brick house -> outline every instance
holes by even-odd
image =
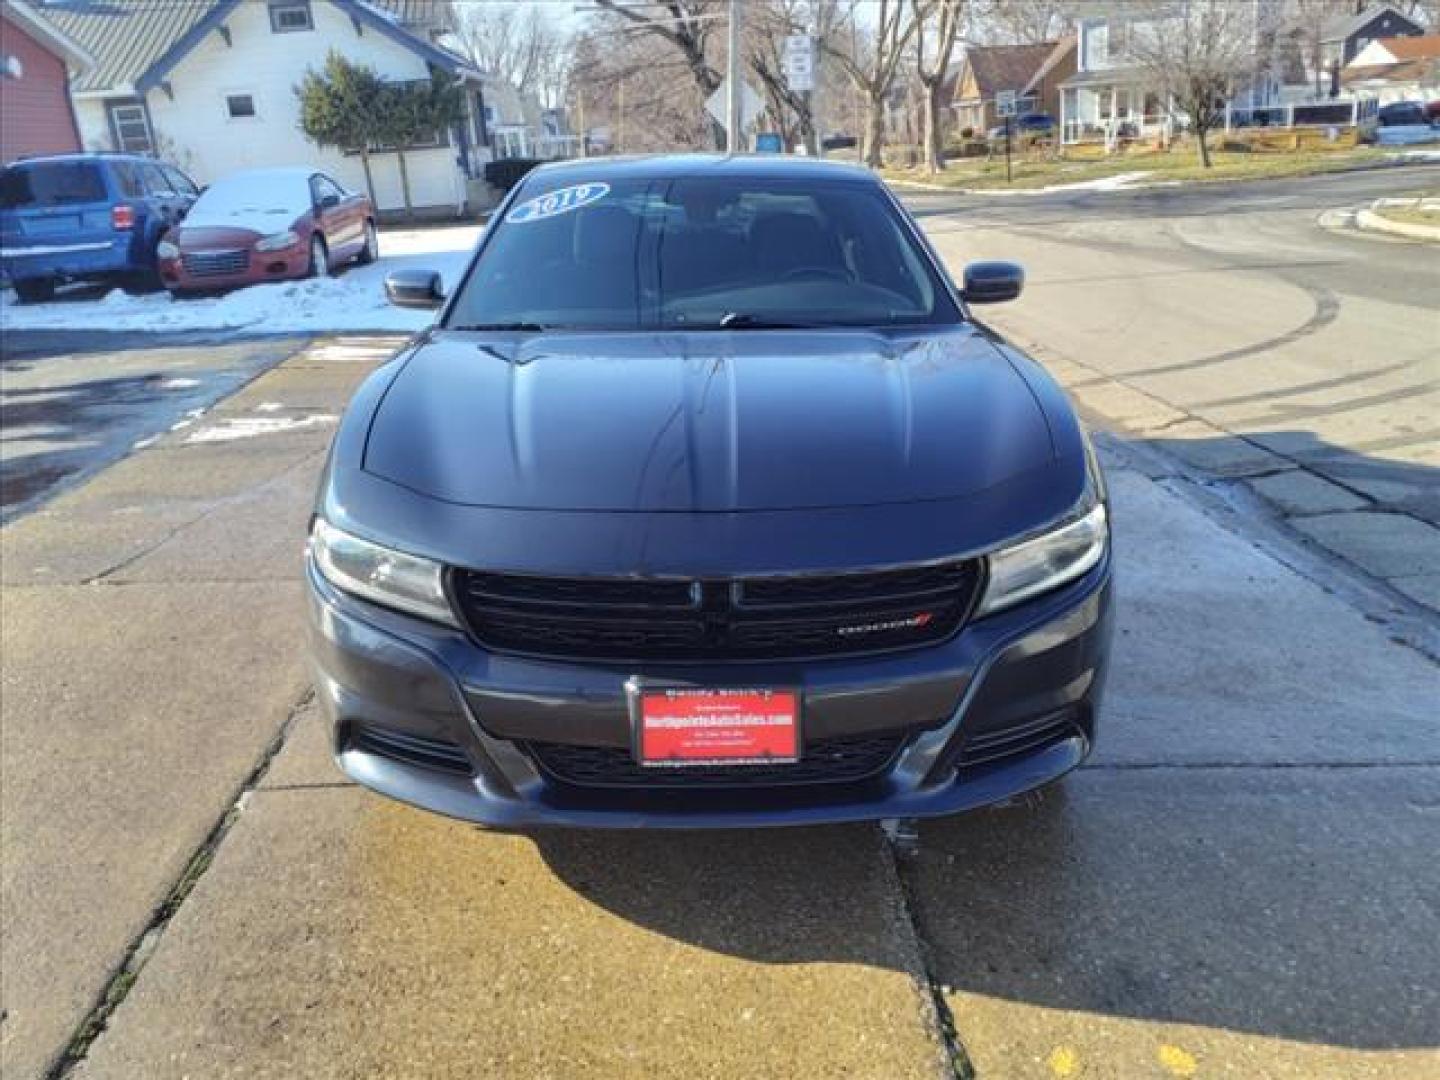
[[[80,135],[69,95],[70,71],[87,71],[94,63],[85,49],[50,23],[24,0],[6,0],[0,7],[0,165],[22,156],[71,152],[81,149]]]
[[[1001,92],[1014,92],[1017,96],[1017,114],[1045,113],[1058,119],[1060,112],[1060,85],[1076,72],[1075,39],[1073,35],[1054,41],[1014,46],[980,46],[967,48],[956,81],[952,104],[959,129],[970,128],[981,135],[1001,122],[995,111],[995,96]]]

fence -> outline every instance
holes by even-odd
[[[1354,127],[1373,119],[1378,111],[1378,102],[1373,99],[1348,99],[1331,101],[1255,107],[1227,107],[1224,127],[1227,131],[1253,128]]]

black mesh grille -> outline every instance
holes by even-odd
[[[357,724],[351,727],[347,741],[350,748],[361,750],[406,763],[432,769],[468,775],[474,771],[463,750],[457,745],[447,740],[431,739],[389,729]]]
[[[799,762],[770,765],[694,766],[679,768],[641,767],[627,748],[541,743],[524,744],[532,757],[549,777],[567,784],[590,787],[701,788],[772,786],[857,782],[877,775],[890,767],[905,741],[903,733],[889,733],[870,736],[820,739],[805,746]]]
[[[958,763],[961,768],[989,764],[1010,757],[1033,752],[1078,733],[1073,714],[1069,710],[1051,714],[1029,722],[992,732],[980,733],[968,737],[962,745]]]
[[[973,561],[889,571],[726,580],[545,578],[456,570],[453,583],[457,606],[472,634],[488,648],[550,657],[619,660],[767,660],[854,655],[921,646],[944,640],[957,631],[971,609],[979,581],[978,567]]]

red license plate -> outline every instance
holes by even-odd
[[[668,767],[788,763],[799,760],[799,694],[794,690],[669,688],[642,691],[639,696],[637,736],[640,763],[645,766]]]

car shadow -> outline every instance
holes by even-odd
[[[921,824],[918,853],[895,861],[876,826],[709,832],[548,831],[533,836],[537,851],[560,880],[606,912],[678,941],[762,964],[853,963],[908,970],[910,924],[919,935],[931,978],[956,1009],[963,1040],[966,1002],[1008,1002],[1060,1014],[1190,1026],[1325,1047],[1408,1050],[1440,1047],[1440,936],[1433,932],[1440,885],[1440,744],[1413,713],[1417,694],[1372,705],[1361,732],[1333,730],[1360,717],[1343,699],[1319,715],[1290,682],[1310,669],[1286,662],[1284,641],[1271,658],[1233,656],[1228,665],[1244,688],[1225,685],[1225,658],[1241,645],[1225,623],[1241,609],[1270,603],[1280,567],[1238,576],[1208,616],[1204,591],[1184,586],[1137,596],[1132,588],[1162,576],[1168,553],[1153,559],[1118,602],[1117,648],[1135,651],[1124,679],[1114,679],[1098,755],[1061,785],[999,807]],[[1310,431],[1267,432],[1253,438],[1330,476],[1372,509],[1420,512],[1439,487],[1435,469],[1329,446]],[[1155,447],[1188,458],[1239,454],[1251,440],[1186,441],[1154,440]],[[1155,522],[1116,539],[1156,549],[1168,523]],[[1201,711],[1213,677],[1216,715],[1160,716],[1153,710],[1179,704]],[[1190,657],[1174,642],[1188,638],[1196,645]]]

